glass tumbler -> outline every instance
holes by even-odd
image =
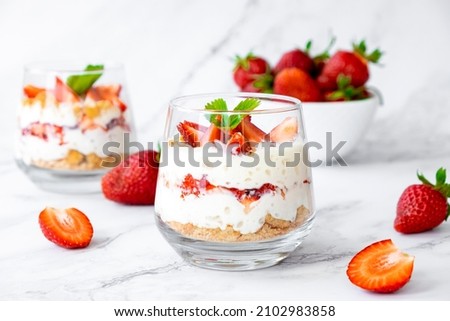
[[[229,93],[186,96],[172,100],[169,106],[164,137],[161,147],[160,164],[155,204],[157,226],[170,244],[187,262],[200,267],[222,270],[250,270],[271,266],[281,261],[297,248],[310,232],[314,217],[314,207],[311,169],[307,166],[306,141],[300,101],[290,97],[266,94],[238,93]]]
[[[17,113],[17,127],[15,147],[15,156],[17,164],[36,185],[46,190],[65,193],[88,193],[100,191],[100,179],[107,170],[117,164],[124,153],[125,141],[133,139],[133,122],[126,90],[123,65],[117,63],[105,64],[59,63],[32,63],[25,66],[22,100]]]

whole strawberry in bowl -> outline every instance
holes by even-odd
[[[244,87],[238,86],[243,91],[256,91],[251,89],[255,88],[260,92],[271,92],[282,95],[290,96],[300,99],[302,103],[304,116],[308,123],[307,133],[309,142],[314,143],[309,150],[310,161],[330,161],[336,158],[345,158],[356,148],[368,129],[378,107],[381,103],[380,96],[366,86],[370,76],[368,63],[377,63],[382,56],[382,52],[378,49],[368,52],[365,41],[353,44],[352,50],[339,50],[330,56],[330,50],[334,42],[334,38],[328,47],[321,53],[317,55],[311,55],[312,41],[308,41],[304,49],[295,48],[284,53],[274,67],[268,71],[262,76],[258,76]]]

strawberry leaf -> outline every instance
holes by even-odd
[[[228,109],[227,105],[224,99],[220,98],[218,98],[206,104],[205,107],[206,110],[215,111],[227,111]],[[207,119],[216,126],[219,127],[225,127],[223,126],[229,123],[229,116],[225,115],[217,114],[212,113],[214,114],[210,114],[206,115]]]
[[[234,109],[234,111],[251,111],[253,110],[259,106],[261,101],[259,99],[251,98],[247,98],[239,103]],[[244,114],[236,114],[238,115],[234,115],[230,116],[229,129],[233,129],[239,125],[244,117],[248,115]]]
[[[440,186],[445,184],[446,180],[446,168],[445,170],[442,166],[436,173],[436,186]]]
[[[101,76],[103,71],[104,67],[103,65],[88,65],[83,71],[100,71],[97,73],[90,73],[79,75],[73,75],[68,77],[66,82],[69,87],[80,96],[85,94]]]
[[[310,51],[312,47],[312,41],[313,40],[309,39],[306,44],[305,47],[304,52],[309,55],[310,53]]]
[[[206,115],[206,116],[209,121],[216,126],[223,129],[233,129],[239,125],[242,120],[247,114],[245,113],[232,115],[230,116],[223,113],[213,113]],[[260,105],[260,100],[253,98],[247,98],[239,103],[234,109],[234,111],[243,111],[241,112],[252,111]],[[206,104],[205,107],[206,110],[215,111],[228,111],[227,105],[224,99],[219,98]]]
[[[358,44],[353,43],[353,48],[354,52],[355,52],[368,61],[373,63],[377,63],[383,54],[384,53],[377,48],[369,54],[366,53],[367,49],[366,45],[365,40],[363,40]]]
[[[424,177],[423,173],[422,173],[418,171],[417,172],[417,176],[420,181],[424,184],[426,185],[433,186],[433,184]]]

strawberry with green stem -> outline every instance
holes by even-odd
[[[378,49],[376,49],[370,53],[367,52],[365,41],[364,40],[357,44],[353,44],[353,52],[341,50],[335,53],[325,64],[317,79],[319,86],[322,90],[333,90],[337,89],[337,77],[342,74],[351,78],[351,85],[357,88],[364,85],[369,78],[368,62],[377,63],[382,56],[382,52]]]
[[[418,178],[423,184],[415,184],[407,187],[400,197],[397,206],[397,214],[394,223],[394,227],[396,231],[407,234],[414,233],[418,233],[430,230],[440,225],[443,221],[447,219],[450,214],[450,207],[447,200],[450,196],[450,184],[446,183],[446,169],[440,168],[436,173],[436,182],[434,185],[424,177],[422,173],[417,173]]]
[[[364,85],[356,88],[351,84],[351,78],[342,74],[340,74],[337,79],[337,84],[338,88],[334,91],[330,91],[324,94],[325,100],[330,101],[346,101],[362,99],[367,98],[369,95]]]
[[[285,95],[297,98],[304,102],[312,102],[321,100],[321,93],[314,79],[306,72],[300,69],[296,68],[288,68],[281,71],[276,77],[274,83],[274,93],[276,94]]]
[[[233,75],[234,80],[241,90],[249,91],[254,89],[263,92],[266,90],[270,90],[272,79],[271,71],[269,63],[265,59],[256,56],[250,52],[244,57],[236,56],[236,60]],[[249,85],[253,83],[253,86]]]

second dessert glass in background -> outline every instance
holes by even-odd
[[[93,65],[77,63],[30,63],[25,68],[23,94],[22,101],[18,111],[18,127],[16,145],[16,160],[19,166],[37,186],[47,190],[66,193],[87,193],[100,191],[100,180],[103,174],[120,160],[124,153],[126,134],[131,141],[134,132],[129,100],[127,96],[123,65],[116,63],[101,65]]]
[[[249,270],[267,267],[278,263],[294,251],[309,233],[314,219],[314,207],[311,170],[307,165],[306,140],[300,101],[294,98],[275,95],[240,93],[236,94],[211,94],[180,97],[171,101],[168,112],[166,127],[162,149],[155,205],[158,226],[163,235],[179,254],[190,263],[202,267],[224,270]]]

